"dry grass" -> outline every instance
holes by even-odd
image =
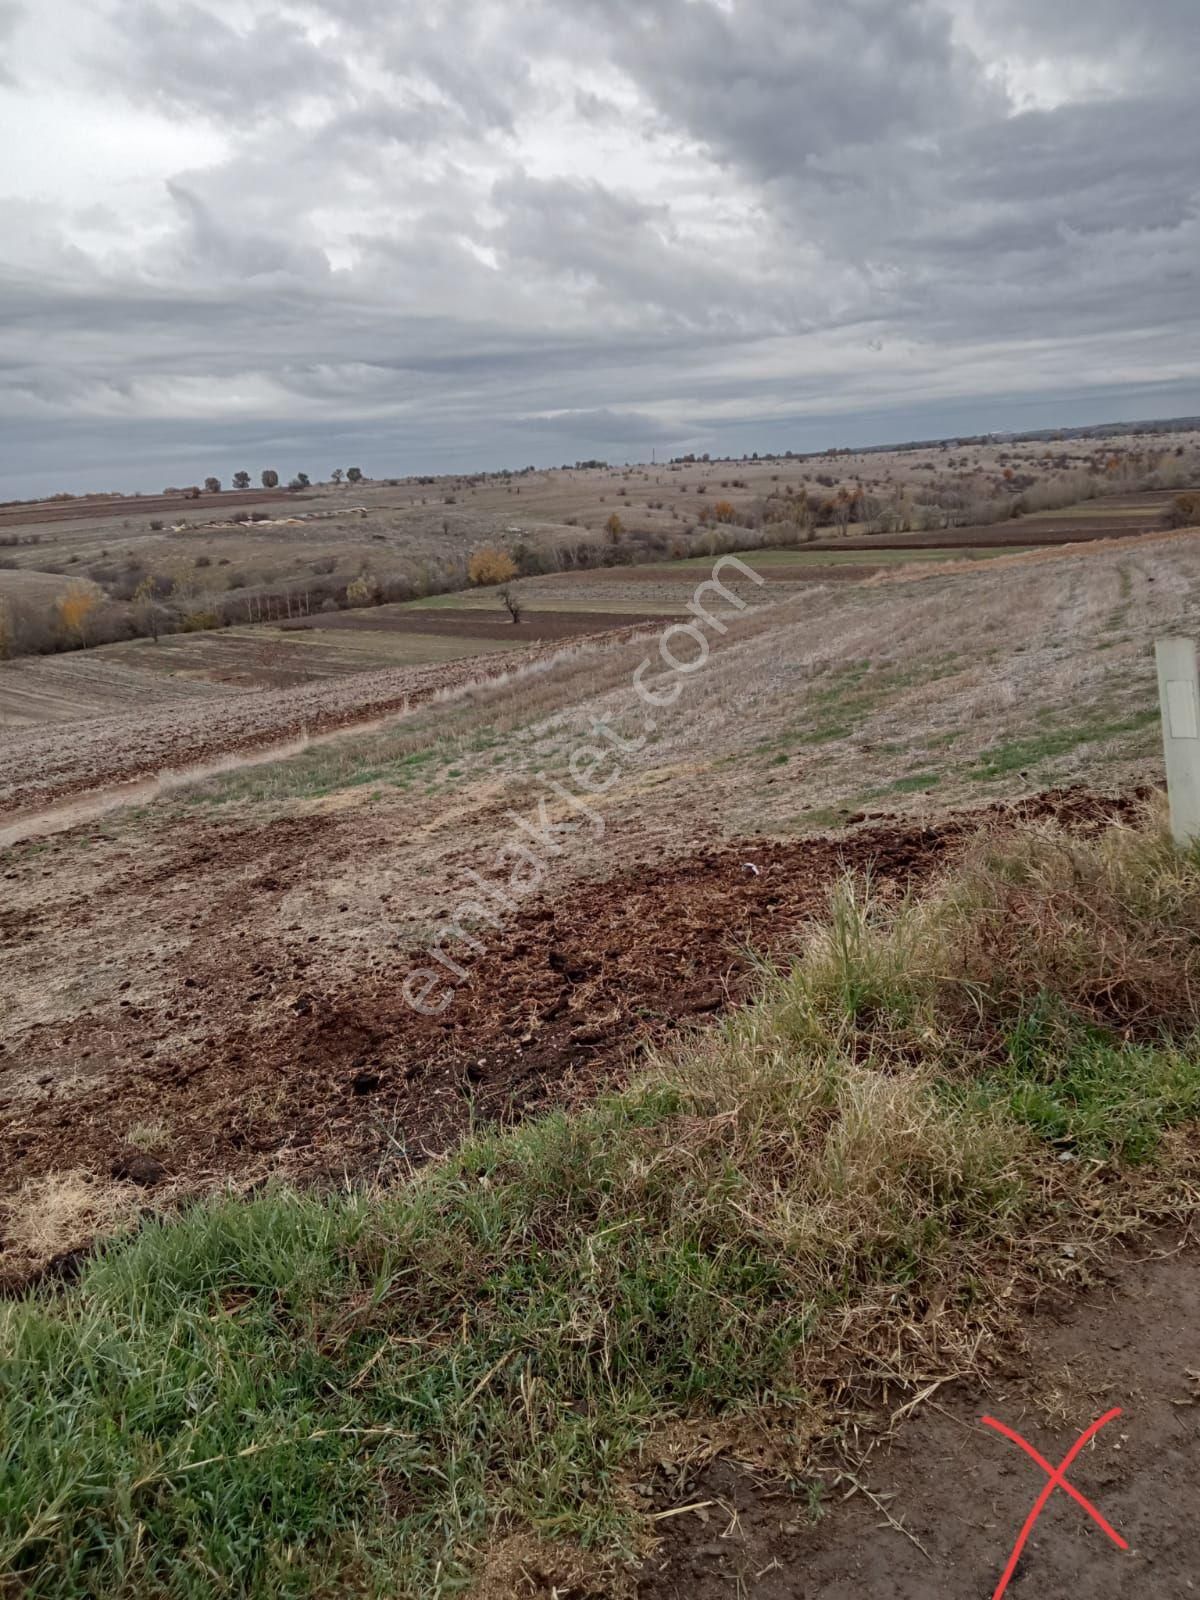
[[[422,1173],[386,1173],[379,1189],[321,1197],[276,1191],[199,1206],[107,1253],[67,1295],[12,1308],[0,1330],[0,1421],[15,1463],[0,1519],[0,1574],[48,1596],[201,1596],[230,1585],[251,1596],[338,1593],[436,1596],[602,1580],[616,1594],[649,1529],[628,1491],[629,1473],[685,1427],[773,1438],[796,1473],[796,1440],[819,1440],[878,1385],[968,1372],[1040,1285],[1084,1272],[1106,1241],[1147,1214],[1195,1204],[1195,1150],[1175,1133],[1200,1113],[1200,1063],[1188,1046],[1200,855],[1176,855],[1151,823],[1078,843],[1040,828],[989,841],[929,901],[885,915],[849,885],[792,973],[767,978],[763,999],[657,1061],[620,1095],[481,1138]]]
[[[131,1184],[103,1178],[83,1170],[72,1170],[25,1181],[0,1207],[0,1217],[6,1249],[18,1271],[22,1261],[38,1265],[86,1245],[97,1236],[112,1236],[129,1227],[137,1218],[145,1201],[144,1193]]]
[[[1200,882],[1192,860],[1177,853],[1166,830],[1163,801],[1155,799],[1140,827],[1112,825],[1097,837],[1082,836],[1052,821],[1028,825],[1018,832],[981,833],[939,894],[909,905],[899,914],[875,910],[869,885],[844,885],[829,925],[818,937],[806,968],[808,991],[819,1004],[813,1025],[824,1030],[838,1013],[857,1030],[875,1028],[879,1017],[919,1038],[921,1029],[949,1031],[957,1043],[988,1051],[1034,997],[1049,995],[1075,1020],[1141,1042],[1189,1036],[1200,1026]]]

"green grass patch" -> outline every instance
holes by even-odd
[[[652,1429],[680,1419],[767,1407],[805,1422],[821,1404],[805,1377],[806,1357],[834,1336],[847,1307],[902,1305],[1025,1198],[992,1134],[994,1112],[945,1109],[927,1089],[890,1087],[820,1061],[775,1060],[768,1051],[735,1084],[692,1067],[689,1082],[650,1082],[576,1116],[555,1115],[513,1134],[472,1141],[450,1165],[391,1194],[307,1198],[283,1192],[201,1206],[114,1249],[58,1301],[34,1300],[0,1312],[0,1571],[25,1592],[47,1595],[454,1595],[470,1584],[472,1548],[508,1526],[626,1560],[635,1548],[636,1520],[620,1476]],[[752,1036],[733,1031],[725,1048],[741,1053]],[[762,1161],[764,1136],[775,1151],[769,1182]],[[894,1152],[881,1167],[881,1136]]]
[[[905,776],[874,792],[868,797],[872,800],[890,795],[900,795],[930,791],[942,781],[940,774],[935,772],[923,772]]]
[[[1081,724],[1015,740],[986,752],[966,774],[975,781],[996,781],[1017,772],[1036,771],[1047,762],[1072,752],[1081,746],[1140,732],[1158,724],[1158,709],[1148,709],[1123,718]]]
[[[908,668],[878,668],[867,658],[830,670],[800,689],[798,696],[804,719],[766,740],[760,741],[751,752],[753,756],[778,758],[778,753],[850,738],[900,692],[944,679],[959,670],[959,657],[954,654],[944,654]]]
[[[1185,1040],[1180,1046],[1130,1044],[1096,1028],[1065,1026],[1051,1003],[1048,1014],[1036,1006],[1009,1036],[1004,1064],[985,1075],[973,1092],[977,1102],[1001,1101],[1012,1116],[1030,1127],[1040,1138],[1076,1149],[1083,1156],[1143,1163],[1157,1151],[1164,1129],[1200,1116],[1200,1039]]]

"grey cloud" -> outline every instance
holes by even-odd
[[[1194,0],[1092,0],[990,0],[977,0],[978,21],[996,40],[1041,60],[1086,61],[1106,65],[1137,80],[1186,82],[1189,64],[1200,58],[1200,32]]]
[[[565,411],[544,415],[536,415],[523,419],[543,433],[562,434],[575,439],[599,439],[643,446],[673,442],[681,436],[681,429],[642,412],[617,410],[607,407]]]
[[[229,224],[221,219],[201,197],[180,183],[172,182],[167,186],[183,217],[185,226],[180,248],[190,270],[202,269],[207,276],[215,273],[222,278],[252,279],[280,277],[304,279],[328,275],[328,260],[322,252],[279,234],[267,234]]]
[[[116,118],[121,100],[220,130],[226,148],[148,193],[130,177],[97,187],[93,203],[9,200],[0,282],[0,466],[22,489],[59,437],[91,464],[108,443],[134,476],[139,450],[180,478],[189,439],[202,451],[266,450],[304,470],[328,470],[311,450],[371,455],[377,471],[501,464],[664,449],[779,448],[983,427],[1022,413],[1043,423],[1045,404],[1195,410],[1200,364],[1200,121],[1193,112],[1197,41],[1193,1],[852,0],[835,7],[808,0],[456,0],[409,8],[374,0],[318,0],[245,18],[224,0],[176,7],[134,0],[121,6],[92,83]],[[1058,90],[1043,109],[1022,111],[1003,85],[1018,58]],[[18,72],[23,68],[12,0],[0,0]]]
[[[999,92],[988,83],[979,63],[954,41],[951,14],[925,0],[844,0],[836,6],[789,0],[761,0],[729,10],[689,0],[661,0],[644,7],[632,0],[592,0],[593,7],[619,13],[628,26],[617,48],[620,61],[664,114],[680,123],[724,160],[735,162],[765,180],[794,174],[812,160],[840,147],[929,134],[1002,109]]]
[[[26,14],[26,7],[18,0],[0,0],[0,53],[0,87],[17,86],[18,78],[6,56],[9,52],[9,44]]]
[[[168,7],[153,0],[132,0],[120,7],[121,31],[97,65],[107,81],[124,86],[127,92],[143,94],[173,111],[189,111],[251,124],[310,97],[334,97],[345,91],[348,82],[344,65],[338,57],[316,47],[296,23],[278,11],[260,14],[249,28],[237,29],[213,11],[190,0],[174,0]]]

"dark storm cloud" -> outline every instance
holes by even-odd
[[[1200,120],[1194,108],[1200,37],[1193,0],[842,0],[523,0],[430,0],[418,9],[380,0],[309,0],[284,8],[222,0],[133,0],[87,17],[78,59],[70,54],[72,0],[44,0],[38,23],[62,13],[64,95],[95,94],[112,126],[152,111],[166,133],[194,132],[196,153],[141,187],[128,174],[56,202],[51,181],[4,201],[8,236],[0,251],[0,474],[25,491],[45,452],[29,438],[69,438],[79,462],[118,462],[135,483],[142,454],[183,476],[185,444],[238,456],[238,440],[311,473],[322,438],[386,471],[682,448],[765,447],[937,431],[968,431],[1058,396],[1194,410],[1200,354]],[[20,55],[33,15],[0,0],[0,70],[47,72],[46,55]]]
[[[617,14],[626,25],[617,52],[622,65],[645,89],[664,115],[682,124],[721,159],[733,161],[765,179],[793,175],[810,161],[840,148],[933,133],[1002,109],[1001,97],[988,83],[979,63],[953,40],[950,14],[921,0],[841,0],[837,6],[797,6],[793,0],[761,0],[729,10],[685,0],[658,0],[648,7],[630,0],[592,0],[592,8]]]

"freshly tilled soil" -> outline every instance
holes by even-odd
[[[744,999],[757,981],[752,955],[785,957],[799,946],[806,922],[825,913],[831,888],[847,869],[870,870],[877,891],[899,893],[927,882],[983,821],[1012,811],[952,816],[934,827],[901,827],[882,819],[845,837],[778,842],[752,839],[577,884],[565,896],[528,900],[477,956],[463,955],[470,974],[442,1015],[420,1016],[401,998],[403,979],[430,958],[409,944],[349,980],[315,938],[280,915],[297,864],[316,853],[327,866],[354,853],[354,829],[337,813],[278,819],[269,825],[195,824],[172,855],[147,871],[138,893],[180,892],[185,935],[175,949],[150,962],[144,990],[126,980],[77,1015],[34,1025],[0,1052],[0,1173],[9,1194],[23,1180],[70,1169],[122,1177],[131,1125],[162,1127],[161,1176],[188,1190],[227,1180],[254,1181],[272,1170],[305,1180],[374,1172],[389,1152],[417,1162],[450,1146],[471,1123],[506,1120],[554,1103],[575,1103],[620,1080],[640,1047],[663,1041]],[[1133,805],[1072,791],[1040,797],[1020,809],[1086,827]],[[40,913],[33,907],[0,919],[0,949],[34,934]],[[106,912],[102,897],[82,897],[70,914],[79,942]],[[219,861],[224,874],[206,897],[206,873]]]

